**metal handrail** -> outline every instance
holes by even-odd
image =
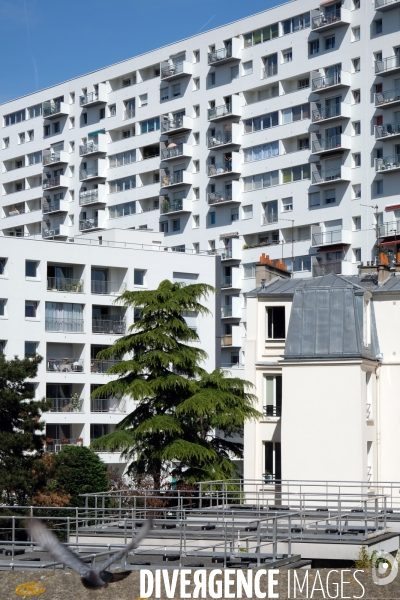
[[[45,214],[53,212],[60,211],[60,199],[48,202],[43,202],[42,207],[42,212]]]
[[[337,134],[339,135],[329,136],[313,141],[312,145],[313,147],[313,152],[320,152],[330,150],[341,147],[341,134]]]
[[[377,125],[375,127],[375,137],[376,139],[385,137],[389,137],[393,135],[397,135],[400,134],[400,122],[392,122],[387,124]]]
[[[112,281],[105,281],[91,280],[91,294],[100,294],[104,295],[119,294],[124,292],[126,288],[126,283],[120,283]]]
[[[207,165],[207,169],[209,177],[226,173],[232,172],[232,161],[225,161],[224,163],[220,163],[209,165]]]
[[[83,412],[82,407],[82,403],[80,408],[73,408],[74,398],[46,398],[52,401],[52,405],[49,412]],[[83,399],[79,399],[83,403]]]
[[[232,194],[232,190],[223,190],[225,191],[208,193],[207,196],[208,204],[212,205],[213,204],[221,203],[229,201],[231,201],[233,197]]]
[[[81,156],[99,151],[99,146],[93,142],[89,142],[89,143],[82,145],[79,146],[79,155]]]
[[[113,412],[124,413],[126,412],[126,407],[125,402],[112,398],[92,398],[90,412],[95,413]]]
[[[161,71],[161,79],[165,79],[166,78],[183,72],[183,68],[184,62],[183,60],[182,62],[174,64],[168,65],[167,67],[163,67]]]
[[[183,116],[181,117],[176,117],[172,119],[164,120],[161,121],[161,131],[164,132],[173,130],[178,128],[183,127]]]
[[[221,307],[221,316],[224,317],[232,317],[232,305],[226,305]]]
[[[83,106],[90,103],[98,100],[99,98],[99,94],[97,91],[93,91],[81,96],[80,97],[80,105]]]
[[[397,233],[398,231],[400,234],[400,220],[395,220],[397,221],[392,221],[384,223],[379,225],[379,236],[381,237],[388,236],[392,236],[394,237]]]
[[[171,158],[178,157],[182,155],[183,153],[183,143],[181,143],[171,148],[165,148],[161,150],[161,159],[164,160]]]
[[[221,287],[231,287],[232,285],[232,276],[222,276],[221,279]]]
[[[161,214],[165,214],[180,211],[183,209],[183,200],[178,200],[178,201],[171,203],[167,201],[162,202],[160,206],[160,212]]]
[[[79,196],[79,205],[83,205],[93,203],[98,201],[99,195],[98,189],[94,189],[92,190],[88,190],[80,193]]]
[[[221,338],[221,346],[232,346],[232,334],[226,334],[228,335],[223,335]]]
[[[278,222],[278,213],[274,211],[270,213],[262,215],[262,224],[264,225],[276,223]]]
[[[342,274],[342,260],[334,261],[336,260],[326,260],[313,265],[312,271],[314,277],[319,276],[330,274]]]
[[[96,216],[96,218],[79,221],[79,230],[81,231],[93,229],[98,227],[98,219]]]
[[[342,229],[328,231],[317,233],[312,234],[312,245],[314,246],[319,245],[336,243],[341,242],[342,238]]]
[[[43,165],[45,166],[49,164],[60,162],[61,157],[61,153],[59,152],[54,152],[47,154],[43,154]]]
[[[375,159],[375,171],[384,171],[389,170],[400,167],[400,154],[389,156],[388,157],[380,158]]]
[[[61,102],[55,102],[49,101],[43,103],[43,117],[46,117],[57,114],[61,111]]]
[[[111,359],[103,359],[105,360],[97,359],[91,359],[91,369],[90,369],[92,373],[105,373],[112,367],[121,362],[123,362],[121,360]]]
[[[341,83],[341,70],[330,75],[325,75],[321,77],[312,80],[312,91],[314,91],[322,89],[336,85]]]
[[[48,189],[50,188],[59,186],[61,180],[59,176],[54,178],[49,178],[43,179],[42,184],[43,189]]]
[[[400,67],[400,54],[395,54],[395,55],[381,60],[375,61],[375,73],[379,73],[391,70],[392,69]]]
[[[126,328],[126,321],[124,318],[116,317],[110,317],[106,319],[100,318],[92,318],[92,333],[98,333],[125,334]]]
[[[384,92],[376,92],[375,95],[375,106],[379,106],[383,104],[388,104],[395,101],[399,101],[400,99],[400,88],[389,90],[388,90]]]
[[[322,171],[317,170],[312,173],[312,180],[314,184],[341,179],[341,166],[326,170],[320,170]]]
[[[170,186],[168,185],[183,183],[183,176],[184,170],[179,170],[170,175],[166,175],[162,176],[162,182],[163,186]]]
[[[84,319],[77,320],[67,319],[63,319],[47,318],[46,316],[45,323],[45,331],[61,332],[74,333],[84,333]]]
[[[281,417],[282,409],[282,407],[268,404],[268,405],[263,406],[263,412],[264,416],[271,417]]]
[[[318,121],[327,119],[338,116],[341,116],[341,104],[336,104],[332,105],[321,108],[312,110],[312,122],[316,122]]]
[[[219,117],[231,114],[232,110],[232,106],[229,102],[228,104],[226,104],[211,108],[208,109],[208,120],[210,120]]]
[[[375,8],[377,8],[377,9],[381,7],[386,6],[390,4],[394,4],[399,2],[399,0],[375,0]]]
[[[80,170],[80,179],[82,180],[99,176],[99,171],[98,167],[93,167],[89,168]]]
[[[317,29],[326,25],[342,21],[341,20],[341,10],[339,7],[338,9],[322,14],[312,19],[312,30]]]
[[[84,371],[84,363],[83,359],[69,358],[55,359],[57,358],[46,358],[46,371],[51,372],[63,372],[80,373]]]
[[[232,47],[233,46],[229,45],[224,48],[211,52],[208,53],[208,64],[213,64],[225,59],[233,57],[232,56]]]
[[[219,137],[213,136],[209,136],[208,139],[208,148],[210,148],[233,142],[232,141],[232,134],[231,132],[227,132],[220,136]]]
[[[84,288],[84,279],[76,279],[60,277],[47,277],[47,290],[49,291],[53,290],[67,292],[75,292],[79,293],[83,292]]]

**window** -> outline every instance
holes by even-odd
[[[264,376],[265,400],[264,415],[268,417],[280,417],[282,410],[282,375],[278,375],[274,376]]]
[[[196,91],[200,89],[200,78],[196,77],[198,78],[193,78],[193,90]]]
[[[167,87],[165,87],[160,89],[160,101],[165,101],[169,99],[169,88]]]
[[[361,94],[359,89],[352,91],[353,100],[353,104],[357,104],[360,103],[361,99]]]
[[[194,172],[197,173],[199,172],[199,160],[194,160],[193,163]]]
[[[353,9],[356,10],[360,9],[360,0],[354,0],[352,1],[353,7]]]
[[[86,112],[82,114],[82,120],[83,124],[87,124],[88,120],[88,116]]]
[[[200,52],[199,50],[195,50],[193,53],[193,61],[194,63],[198,63],[200,60]]]
[[[354,261],[357,262],[361,262],[361,248],[354,248],[353,251],[354,257]]]
[[[359,41],[360,39],[360,27],[358,26],[353,28],[352,29],[352,41]]]
[[[195,201],[196,200],[198,200],[200,195],[200,189],[198,188],[193,188],[193,193]]]
[[[5,274],[6,263],[6,259],[4,258],[0,258],[0,276],[4,276]]]
[[[243,264],[243,270],[244,272],[243,277],[246,278],[250,278],[255,277],[255,264],[253,263],[245,263],[247,264]]]
[[[160,222],[159,227],[159,231],[163,233],[168,233],[168,222],[166,221],[162,222]]]
[[[145,94],[139,95],[139,98],[140,106],[143,107],[147,106],[148,102],[148,97],[147,93]]]
[[[112,219],[130,215],[136,213],[136,201],[131,201],[133,202],[129,202],[113,206],[109,208],[109,218]]]
[[[289,198],[283,198],[282,201],[282,211],[285,212],[291,212],[293,209],[293,198],[291,197],[287,197]]]
[[[216,72],[211,72],[209,75],[209,85],[215,85],[216,80],[215,73]]]
[[[25,142],[25,133],[23,132],[21,133],[19,133],[18,138],[19,144],[24,144]]]
[[[209,221],[210,225],[215,225],[216,223],[216,213],[214,212],[210,212],[209,215]]]
[[[360,135],[361,133],[361,122],[359,121],[355,121],[357,122],[353,122],[353,131],[354,135]]]
[[[356,59],[352,59],[352,64],[354,73],[355,72],[360,72],[360,58],[354,58]]]
[[[25,341],[25,357],[29,357],[34,355],[37,351],[38,342]]]
[[[134,285],[143,286],[145,285],[145,277],[146,271],[144,270],[138,269],[134,269]]]
[[[116,116],[116,105],[114,104],[109,106],[109,116],[111,117]]]
[[[309,88],[309,78],[306,78],[298,80],[298,85],[297,89],[300,90],[304,89]]]
[[[173,232],[176,232],[180,231],[180,219],[174,219],[172,222],[172,228]]]
[[[375,183],[375,189],[376,195],[379,195],[383,194],[383,180],[377,180]]]
[[[37,308],[38,304],[36,301],[32,301],[26,300],[25,303],[25,317],[28,318],[36,318],[37,316]]]
[[[282,52],[282,61],[283,63],[287,63],[292,61],[292,50],[291,48],[283,51]]]
[[[353,230],[356,231],[360,231],[361,229],[361,216],[355,216],[357,217],[353,217]]]
[[[200,117],[200,105],[194,105],[193,108],[193,112],[194,118],[196,118]]]
[[[155,117],[141,122],[140,125],[141,130],[141,134],[144,134],[150,132],[155,131],[160,129],[160,119],[159,117]]]
[[[109,168],[117,167],[129,164],[136,162],[136,150],[134,149],[128,151],[109,156]]]
[[[274,186],[279,184],[279,170],[269,172],[260,174],[244,178],[244,192],[248,191],[260,189]]]
[[[199,215],[193,215],[192,220],[192,227],[195,228],[199,228],[199,225],[200,219]]]
[[[235,65],[231,67],[231,80],[237,79],[239,76],[239,66],[237,65]]]
[[[297,121],[310,118],[310,103],[304,104],[282,110],[282,124],[286,124]]]
[[[311,271],[311,256],[307,255],[303,256],[299,256],[294,258],[293,267],[293,271],[296,272],[307,272]]]
[[[34,130],[31,130],[27,131],[28,142],[29,141],[33,141],[34,139]]]
[[[104,107],[99,109],[99,119],[101,120],[105,118],[105,109]]]
[[[9,137],[5,137],[7,138],[3,138],[3,147],[4,149],[8,149],[10,144],[9,143]]]
[[[136,186],[136,176],[132,174],[132,176],[120,179],[114,180],[109,182],[109,193],[115,193],[135,188]]]
[[[247,61],[242,64],[242,68],[243,70],[242,72],[243,76],[249,75],[253,73],[253,61]]]
[[[282,183],[286,183],[298,181],[305,179],[310,179],[310,164],[304,164],[306,165],[301,165],[289,168],[283,169],[282,172]]]
[[[279,125],[279,111],[274,112],[265,114],[260,116],[245,120],[244,123],[244,133],[248,133],[270,128]]]
[[[319,53],[319,40],[314,40],[310,42],[309,43],[309,53],[311,56]]]
[[[353,199],[360,199],[361,197],[361,184],[356,184],[352,186],[353,194]]]
[[[172,85],[172,95],[175,99],[175,97],[180,97],[181,95],[181,84],[179,83]]]
[[[335,48],[335,36],[330,36],[326,38],[325,39],[325,50],[331,50]]]
[[[375,34],[377,35],[382,34],[383,28],[382,19],[378,19],[374,21],[375,27]]]
[[[253,162],[265,159],[270,158],[279,154],[279,141],[269,143],[265,143],[261,145],[249,148],[244,148],[244,162]]]
[[[361,153],[354,153],[353,156],[353,166],[356,167],[360,167],[361,165]]]
[[[70,129],[75,128],[75,117],[70,117],[69,122],[70,126],[69,124]]]
[[[42,153],[41,151],[37,151],[37,152],[29,154],[28,155],[28,161],[29,165],[31,165],[38,164],[42,162]]]
[[[4,116],[4,122],[5,126],[9,126],[20,122],[25,121],[26,116],[25,109],[23,109]]]
[[[42,104],[38,104],[34,106],[28,108],[28,118],[31,119],[36,117],[41,116],[42,112]]]
[[[180,246],[171,247],[171,250],[175,252],[185,252],[185,245],[178,245]]]
[[[309,194],[309,208],[319,207],[320,205],[320,192],[314,192]]]
[[[193,135],[193,143],[194,145],[198,145],[199,143],[200,136],[199,132],[194,132]]]
[[[5,311],[6,300],[4,299],[0,299],[0,317],[4,317],[6,316]]]
[[[247,47],[255,45],[277,38],[279,35],[279,26],[278,22],[268,26],[248,33],[244,35],[244,47]]]
[[[324,193],[324,203],[327,204],[334,204],[336,201],[336,197],[334,188],[330,190],[326,190]]]
[[[267,339],[285,339],[285,307],[276,306],[278,307],[269,307],[266,309],[267,323]]]
[[[231,210],[231,222],[234,222],[239,220],[239,215],[238,208],[234,208],[232,209]]]
[[[129,78],[125,79],[123,79],[122,82],[122,88],[125,88],[131,86],[131,79]]]
[[[25,267],[25,275],[26,277],[35,278],[37,277],[37,271],[38,263],[35,261],[26,260]]]
[[[122,131],[122,138],[125,139],[130,138],[131,136],[131,132],[129,128],[128,130],[126,130]]]
[[[0,340],[0,354],[5,354],[6,341],[4,340]]]
[[[242,219],[245,220],[253,218],[253,205],[245,205],[247,206],[242,206]]]
[[[370,298],[364,297],[363,311],[364,331],[364,345],[369,346],[371,342],[371,303]]]

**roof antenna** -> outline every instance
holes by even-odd
[[[263,290],[265,289],[265,285],[266,279],[261,279],[261,289]]]

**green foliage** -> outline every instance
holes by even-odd
[[[81,507],[85,506],[85,499],[78,494],[108,491],[109,487],[109,479],[107,473],[107,468],[95,452],[86,447],[80,446],[65,446],[61,451],[54,456],[53,463],[53,479],[48,483],[49,488],[48,491],[55,490],[62,490],[62,493],[70,495],[69,506],[76,506]]]
[[[368,553],[367,549],[365,546],[361,546],[356,559],[355,562],[355,568],[358,569],[362,569],[371,568],[372,564],[372,558]]]
[[[131,460],[131,472],[137,476],[151,475],[156,488],[160,487],[163,476],[173,471],[175,479],[190,482],[209,479],[227,479],[237,474],[232,458],[242,456],[242,445],[226,438],[241,434],[245,419],[258,418],[259,414],[253,407],[254,397],[247,391],[252,384],[236,378],[228,378],[226,372],[218,370],[208,374],[200,365],[207,355],[204,351],[191,343],[199,341],[198,334],[189,328],[183,316],[187,311],[205,315],[210,311],[199,302],[214,290],[206,284],[185,285],[164,280],[156,290],[126,292],[117,300],[126,307],[139,307],[141,318],[130,327],[127,335],[115,342],[113,346],[97,355],[100,359],[125,358],[107,371],[119,377],[93,391],[93,397],[105,397],[119,395],[131,396],[137,403],[137,407],[118,426],[116,431],[93,442],[93,447],[122,451],[126,458]]]
[[[0,354],[0,488],[2,492],[2,500],[8,504],[27,504],[35,493],[38,480],[32,476],[32,472],[38,460],[43,455],[44,431],[44,423],[40,420],[42,412],[49,410],[49,402],[45,400],[33,400],[34,393],[26,380],[34,378],[37,374],[37,370],[42,358],[36,355],[28,358],[7,360],[4,356]]]

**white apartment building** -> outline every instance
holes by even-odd
[[[400,419],[399,391],[400,319],[400,264],[396,264],[395,274],[386,264],[361,267],[359,275],[353,276],[330,274],[314,278],[292,279],[274,266],[259,264],[257,268],[257,288],[247,295],[248,318],[245,375],[255,386],[259,411],[264,415],[260,420],[246,423],[244,433],[244,477],[274,483],[274,480],[387,482],[399,480],[398,456],[400,445],[398,430]]]
[[[163,233],[164,247],[221,254],[221,365],[241,368],[244,363],[243,344],[246,331],[246,310],[243,294],[255,287],[254,265],[266,247],[272,259],[282,258],[296,277],[317,276],[328,272],[355,276],[360,261],[372,260],[377,242],[396,250],[400,209],[398,186],[400,167],[400,81],[399,0],[315,2],[296,0],[1,105],[1,230],[4,235],[39,237],[45,240],[66,240],[111,229],[146,229]]]
[[[140,311],[125,308],[113,301],[125,290],[155,289],[163,279],[189,284],[200,282],[219,287],[219,270],[215,266],[221,259],[205,254],[175,253],[162,246],[163,236],[157,232],[115,230],[109,229],[102,234],[88,233],[83,240],[78,237],[71,241],[48,241],[34,238],[0,237],[0,350],[8,358],[28,356],[35,352],[43,357],[36,378],[31,381],[36,397],[52,399],[51,411],[43,415],[46,425],[46,449],[51,452],[58,451],[65,444],[80,444],[89,445],[92,440],[112,431],[120,420],[135,408],[132,399],[124,397],[119,398],[91,399],[93,389],[107,382],[110,376],[105,373],[116,361],[97,359],[98,352],[112,345],[117,338],[127,333],[130,325],[140,318]],[[219,365],[220,345],[219,323],[220,297],[211,293],[203,302],[210,310],[210,315],[186,314],[185,318],[190,327],[198,331],[200,338],[199,344],[209,356],[202,366],[210,371]],[[100,457],[112,468],[122,472],[125,465],[119,453],[100,452]]]

